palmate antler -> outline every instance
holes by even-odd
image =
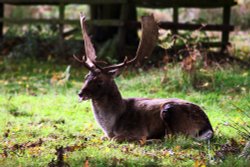
[[[74,58],[80,62],[84,64],[85,67],[91,71],[94,71],[96,68],[94,63],[96,60],[96,53],[92,43],[87,33],[87,30],[85,21],[86,17],[81,13],[80,14],[80,21],[84,43],[85,52],[86,56],[84,56],[83,55],[82,60],[78,59],[74,54]]]
[[[108,71],[121,68],[125,66],[127,66],[134,63],[137,64],[138,64],[144,59],[142,58],[147,58],[151,55],[154,48],[157,42],[158,38],[158,27],[156,22],[155,21],[153,16],[151,15],[149,16],[144,16],[141,18],[142,32],[142,36],[137,50],[136,55],[133,59],[129,60],[128,60],[126,56],[125,59],[123,62],[123,63],[118,64],[109,66],[108,67],[104,67],[103,70]]]
[[[98,69],[103,72],[108,74],[109,73],[117,69],[120,69],[126,66],[133,64],[139,64],[143,59],[148,57],[151,55],[154,48],[157,42],[158,38],[158,27],[156,22],[155,21],[153,16],[146,16],[142,17],[141,21],[142,27],[142,36],[137,50],[136,55],[133,59],[128,60],[127,56],[122,63],[109,66],[105,67],[101,67],[97,64],[96,59],[96,53],[92,43],[87,33],[85,20],[85,16],[81,13],[80,16],[80,20],[82,31],[84,42],[85,52],[86,56],[83,56],[82,61],[81,61],[85,66],[87,68],[92,71],[96,71],[96,69]]]

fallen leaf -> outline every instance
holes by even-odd
[[[89,162],[87,157],[83,166],[84,167],[89,167]]]

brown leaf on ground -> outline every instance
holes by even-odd
[[[9,136],[10,130],[8,128],[4,134],[4,138],[7,138]]]
[[[56,148],[56,153],[55,153],[57,157],[56,161],[53,157],[53,159],[48,164],[49,167],[69,167],[70,165],[64,161],[64,157],[65,151],[63,147],[64,146],[59,146],[61,147]]]
[[[89,164],[88,157],[87,157],[84,163],[83,167],[89,167]]]
[[[183,59],[183,60],[181,65],[183,70],[187,72],[189,72],[193,71],[195,67],[195,63],[197,58],[197,54],[196,56],[195,52],[192,52],[190,55]]]
[[[65,147],[64,150],[66,152],[74,152],[74,151],[82,149],[86,147],[84,143],[80,143],[82,144],[73,144],[75,145]]]
[[[15,144],[12,146],[7,148],[8,150],[15,151],[20,150],[24,150],[28,148],[35,147],[39,147],[43,144],[43,140],[41,138],[37,141],[33,142],[28,142],[20,144]]]
[[[240,152],[240,147],[238,143],[233,139],[232,139],[225,144],[221,145],[220,149],[219,150],[214,153],[216,153],[216,157],[220,158],[224,158],[226,156],[230,154],[236,154]]]
[[[0,153],[0,158],[7,158],[8,157],[8,153],[5,148],[4,150],[3,148],[3,153]]]

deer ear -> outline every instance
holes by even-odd
[[[111,75],[113,78],[117,77],[122,73],[123,69],[124,68],[119,68],[121,69],[117,69],[111,70],[108,72],[110,76]]]

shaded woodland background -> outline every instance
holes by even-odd
[[[5,24],[4,30],[6,38],[1,41],[1,55],[8,57],[28,57],[41,59],[45,60],[49,59],[71,61],[73,54],[81,55],[82,48],[81,31],[73,26],[65,26],[65,38],[68,42],[64,42],[63,51],[60,45],[63,41],[59,37],[58,25],[54,24],[47,25],[41,24],[37,24],[20,26],[12,24]],[[114,62],[121,61],[126,56],[133,55],[138,44],[138,39],[136,29],[127,30],[131,33],[128,33],[126,39],[129,46],[121,53],[117,53],[116,47],[111,47],[120,41],[116,35],[117,29],[113,27],[89,27],[90,31],[92,35],[92,39],[95,44],[100,59],[105,59],[110,62]],[[250,4],[249,0],[239,0],[237,6],[232,7],[231,18],[231,24],[235,26],[235,31],[231,33],[230,39],[231,45],[227,49],[231,56],[249,61],[249,50],[248,43],[250,18]],[[179,31],[181,38],[174,41],[170,30],[160,30],[160,37],[159,46],[152,59],[152,64],[157,65],[167,59],[166,56],[166,50],[170,50],[167,54],[170,54],[170,58],[175,56],[180,57],[176,51],[171,50],[175,47],[179,49],[185,45],[197,45],[204,42],[214,41],[222,36],[219,32],[189,31]],[[31,18],[31,16],[35,18],[53,18],[58,17],[59,13],[57,7],[53,6],[28,6],[18,7],[5,5],[5,16],[8,18]],[[189,9],[181,8],[179,11],[179,22],[183,23],[187,22],[194,23],[200,23],[204,24],[209,23],[218,24],[222,23],[222,9]],[[98,15],[99,6],[91,6],[92,10],[90,10],[90,6],[80,5],[68,5],[64,14],[66,19],[78,19],[79,12],[82,11],[87,14],[88,18],[101,18],[119,16],[120,7],[112,6],[103,8],[105,15]],[[130,18],[137,17],[138,21],[142,15],[152,12],[157,20],[166,21],[172,21],[173,9],[165,9],[157,10],[142,8],[135,9],[131,6]],[[221,54],[211,55],[211,57],[218,61],[227,59]],[[9,38],[16,37],[13,39]],[[229,59],[230,61],[234,59]]]

